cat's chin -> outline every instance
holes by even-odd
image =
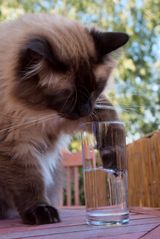
[[[62,117],[68,120],[74,121],[79,120],[87,116],[81,116],[77,114],[73,113],[71,114],[61,114],[61,118]]]
[[[92,114],[93,110],[93,106],[91,105],[81,105],[84,106],[78,109],[80,110],[76,110],[72,112],[66,113],[67,112],[60,113],[61,117],[74,121],[79,120],[88,116]]]

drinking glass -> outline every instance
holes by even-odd
[[[100,122],[94,121],[96,122],[87,122],[82,125],[82,152],[83,168],[84,182],[85,192],[86,212],[86,216],[87,224],[95,225],[116,224],[123,224],[129,222],[128,201],[128,173],[127,169],[126,148],[125,131],[124,124],[119,121],[106,121]]]

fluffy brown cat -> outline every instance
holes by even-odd
[[[118,116],[112,109],[105,112],[99,111],[95,109],[95,102],[99,98],[105,87],[114,65],[110,53],[125,44],[128,40],[128,35],[124,33],[118,33],[104,32],[93,29],[88,29],[82,26],[77,21],[72,21],[62,17],[44,14],[33,15],[29,14],[12,21],[5,22],[0,24],[0,107],[1,114],[0,117],[0,218],[10,217],[12,211],[17,211],[20,215],[24,223],[33,224],[41,224],[52,223],[60,221],[57,209],[54,207],[57,203],[61,186],[61,175],[63,174],[61,170],[61,156],[60,151],[69,141],[70,135],[79,129],[80,123],[93,119],[91,116],[96,114],[97,119],[114,119]]]

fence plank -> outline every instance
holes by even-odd
[[[160,131],[153,132],[154,133],[140,139],[127,146],[128,169],[129,173],[129,205],[134,206],[160,207],[160,199],[159,201],[160,195]]]
[[[75,205],[80,205],[80,204],[79,195],[80,197],[79,192],[79,172],[78,167],[74,167],[74,195]]]
[[[69,167],[65,170],[67,170],[66,180],[67,182],[66,187],[67,201],[67,206],[71,206],[71,169]]]

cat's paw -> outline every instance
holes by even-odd
[[[25,224],[37,225],[53,223],[60,222],[60,220],[58,212],[54,207],[48,205],[42,204],[38,205],[37,205],[34,207],[29,209],[22,215],[22,219]]]

